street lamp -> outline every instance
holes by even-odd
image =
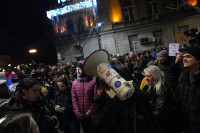
[[[35,55],[36,52],[37,54],[37,50],[35,49],[30,49],[29,52],[30,54]],[[33,55],[32,59],[33,57],[32,62],[34,63],[35,62],[34,58],[35,58]]]
[[[38,51],[35,49],[31,49],[30,48],[29,53],[34,54]]]

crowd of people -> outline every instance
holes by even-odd
[[[127,81],[131,81],[135,89],[134,94],[128,99],[123,101],[116,96],[112,99],[105,91],[111,89],[103,80],[98,77],[86,75],[83,69],[84,65],[84,61],[71,62],[61,65],[55,65],[33,64],[31,67],[23,64],[18,65],[17,69],[10,71],[17,76],[16,81],[18,84],[14,92],[10,91],[4,80],[0,79],[0,132],[13,133],[17,132],[36,133],[80,133],[80,128],[85,133],[200,133],[200,105],[199,101],[200,97],[200,47],[188,47],[181,51],[174,57],[169,56],[167,49],[156,50],[140,52],[136,52],[132,51],[122,56],[115,56],[109,54],[109,61],[112,67]]]

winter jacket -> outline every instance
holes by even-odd
[[[186,133],[200,133],[200,73],[196,74],[198,75],[193,76],[192,81],[190,78],[190,73],[188,69],[184,69],[186,70],[183,70],[179,78],[178,86],[178,90],[177,94],[179,98],[179,103],[181,106],[180,112],[181,110],[182,112],[182,116],[183,128],[185,132]]]
[[[54,110],[56,105],[60,105],[60,107],[64,107],[66,108],[64,112],[65,113],[57,112],[57,114],[58,118],[63,120],[66,121],[76,120],[76,117],[73,110],[72,103],[71,94],[71,90],[72,89],[68,88],[62,91],[58,89],[56,89],[55,94],[55,95],[54,99],[50,100]]]
[[[143,89],[144,93],[146,93],[147,94],[149,103],[151,107],[151,110],[155,118],[160,125],[161,129],[163,132],[164,133],[176,133],[177,129],[173,126],[177,123],[173,123],[176,121],[176,117],[174,116],[173,103],[173,98],[171,93],[169,89],[166,85],[162,85],[162,90],[160,94],[158,95],[156,92],[155,86],[151,86],[151,88],[149,91],[148,88],[150,86],[146,85],[145,85]]]
[[[91,113],[92,108],[92,104],[96,95],[96,78],[89,78],[87,81],[81,82],[77,80],[74,81],[72,85],[72,102],[73,108],[77,118],[80,119],[85,116],[89,116]]]
[[[151,112],[147,99],[139,90],[136,90],[132,97],[131,98],[124,101],[122,101],[116,96],[112,99],[106,94],[105,93],[99,96],[97,96],[94,102],[91,117],[91,126],[92,132],[97,133],[160,133],[160,131],[159,127],[154,118],[152,113]]]

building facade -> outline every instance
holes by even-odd
[[[200,29],[200,11],[198,7],[198,0],[190,0],[186,1],[182,0],[96,0],[68,0],[70,1],[60,0],[56,8],[51,10],[47,16],[51,19],[55,35],[55,39],[54,43],[59,55],[59,62],[63,63],[67,61],[74,61],[81,57],[85,57],[94,51],[100,49],[106,49],[110,54],[117,55],[122,55],[131,51],[132,50],[141,52],[140,51],[150,50],[154,48],[167,48],[170,43],[179,43],[180,45],[189,44],[190,37],[184,36],[184,31],[194,28]]]

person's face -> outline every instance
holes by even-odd
[[[132,58],[133,57],[133,53],[129,53],[129,58]]]
[[[18,64],[17,66],[17,70],[20,70],[20,66]]]
[[[165,62],[166,58],[165,56],[161,55],[159,55],[159,59],[161,62]]]
[[[62,82],[57,82],[57,87],[58,85],[59,90],[63,91],[64,90],[67,88],[66,84],[65,84]]]
[[[128,60],[129,58],[129,56],[127,54],[125,57],[125,60]]]
[[[147,51],[145,54],[146,57],[149,57],[149,53]]]
[[[56,81],[58,77],[58,75],[55,75],[53,78],[54,81]]]
[[[111,56],[109,56],[110,61],[114,58]]]
[[[149,71],[146,71],[145,74],[146,83],[149,85],[153,83],[154,81],[154,79],[152,75]]]
[[[141,60],[144,56],[142,53],[140,56]]]
[[[66,66],[71,66],[71,64],[72,63],[68,62],[67,61]]]
[[[30,73],[33,74],[35,74],[36,70],[35,72],[35,69],[32,69]]]
[[[45,68],[42,68],[41,67],[40,72],[45,72]]]
[[[184,54],[183,57],[183,61],[184,67],[192,68],[199,64],[199,63],[198,59],[197,61],[195,57],[190,54]]]
[[[24,95],[24,100],[25,98],[28,102],[32,103],[35,102],[39,99],[40,95],[41,87],[39,84],[35,84],[34,86],[27,91],[28,90],[22,89],[22,91]]]
[[[76,68],[77,76],[80,76],[78,77],[82,76],[82,74],[83,72],[81,68]]]

